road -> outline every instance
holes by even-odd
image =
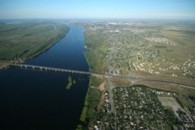
[[[108,78],[118,78],[122,79],[121,78],[130,80],[131,79],[133,81],[148,81],[153,82],[168,83],[180,85],[182,87],[191,89],[195,89],[194,84],[192,83],[186,83],[188,82],[184,83],[183,81],[171,79],[161,79],[159,76],[159,80],[156,75],[156,78],[155,78],[151,76],[152,77],[148,76],[143,77],[145,76],[133,75],[117,75],[107,74],[95,72],[86,71],[76,70],[67,69],[51,67],[35,65],[23,64],[12,64],[11,66],[22,68],[37,70],[41,70],[58,72],[71,73],[82,74],[94,76],[102,76]]]

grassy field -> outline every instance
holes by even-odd
[[[56,42],[62,38],[69,30],[66,26],[61,24],[47,23],[20,23],[18,24],[0,24],[0,67],[10,64],[11,61],[23,61],[32,57],[42,52],[51,46]]]
[[[173,41],[179,44],[177,45],[179,46],[174,46],[167,49],[167,50],[164,54],[167,62],[168,61],[172,62],[173,58],[174,60],[173,62],[177,64],[181,64],[185,61],[191,56],[192,56],[191,60],[195,60],[194,59],[195,52],[193,48],[195,48],[195,33],[194,29],[191,28],[186,26],[176,26],[175,28],[171,26],[166,26],[161,29],[163,30],[160,30],[160,34],[165,37],[172,40]],[[188,69],[190,70],[191,73],[192,71],[194,76],[195,71],[193,67]]]
[[[108,48],[107,44],[103,41],[104,37],[104,33],[103,35],[101,31],[95,32],[97,33],[93,33],[90,31],[86,30],[84,34],[85,36],[85,44],[89,50],[84,53],[88,63],[89,63],[90,69],[91,71],[98,72],[103,72],[104,68],[104,67],[103,63],[104,64],[103,60],[108,52]],[[96,53],[99,52],[98,54]],[[93,41],[93,45],[92,43]]]
[[[100,101],[101,95],[101,93],[98,88],[103,81],[103,79],[101,79],[94,77],[90,77],[90,79],[88,91],[86,96],[84,105],[81,116],[80,117],[80,122],[77,127],[77,130],[85,130],[88,126],[90,124],[95,120],[97,112],[97,107]],[[92,87],[93,85],[93,89]]]

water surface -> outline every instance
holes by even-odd
[[[56,130],[60,129],[70,130],[75,129],[79,119],[82,109],[86,93],[88,86],[88,76],[84,75],[64,73],[55,72],[35,71],[28,69],[24,69],[12,67],[6,70],[0,70],[0,124],[0,129],[20,129],[36,130],[51,129]],[[62,39],[49,49],[41,54],[26,62],[25,64],[41,65],[46,66],[62,68],[79,70],[88,71],[88,67],[87,63],[83,54],[83,46],[84,42],[83,31],[82,27],[78,26],[70,26],[70,30],[68,34]],[[68,76],[72,76],[72,78],[76,80],[76,84],[74,84],[70,90],[66,90],[65,88],[67,81]]]

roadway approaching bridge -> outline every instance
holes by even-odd
[[[190,83],[183,83],[182,81],[178,80],[161,79],[155,79],[152,77],[146,77],[136,76],[120,75],[107,74],[94,72],[87,71],[75,70],[59,68],[43,66],[36,65],[22,64],[12,64],[11,66],[22,68],[37,70],[44,71],[48,71],[61,72],[66,73],[81,74],[95,76],[102,76],[107,78],[111,77],[118,78],[130,79],[138,81],[148,81],[153,82],[168,83],[180,85],[183,85],[187,87],[185,88],[189,87],[187,88],[196,89],[193,87],[195,86]]]

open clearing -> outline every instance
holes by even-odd
[[[158,96],[158,98],[162,105],[166,107],[171,107],[173,110],[175,112],[180,109],[181,111],[182,109],[180,105],[179,105],[174,97],[170,96],[169,97],[167,96]]]

